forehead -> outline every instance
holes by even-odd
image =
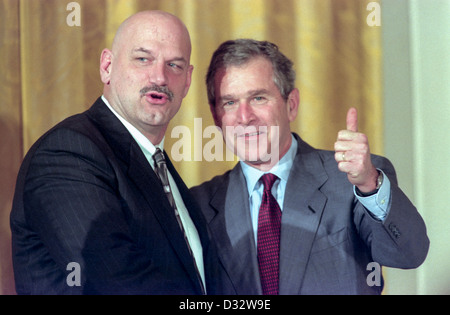
[[[129,23],[125,26],[118,39],[118,49],[128,52],[134,52],[142,48],[145,50],[154,52],[163,50],[167,53],[171,53],[177,55],[181,55],[187,59],[189,59],[191,48],[189,35],[185,27],[176,21],[163,17],[152,19],[138,19]]]
[[[260,90],[264,89],[269,91],[274,89],[278,90],[273,79],[273,74],[274,74],[272,65],[270,61],[263,57],[257,57],[242,65],[236,66],[229,66],[218,71],[215,77],[216,96],[221,96],[225,94],[241,94],[247,91]]]

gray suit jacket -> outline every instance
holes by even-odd
[[[374,219],[354,196],[353,187],[348,180],[346,175],[338,170],[333,152],[314,149],[295,135],[299,145],[298,150],[287,185],[283,210],[280,251],[280,294],[381,294],[383,284],[370,287],[366,281],[373,269],[367,268],[369,263],[376,262],[381,265],[400,268],[416,268],[425,260],[429,246],[425,224],[413,205],[397,185],[396,175],[393,166],[387,159],[377,156],[372,157],[373,164],[384,171],[391,181],[391,206],[389,214],[383,223]],[[191,189],[203,211],[218,249],[220,262],[220,272],[217,281],[219,294],[247,294],[254,295],[262,293],[260,282],[256,250],[250,217],[249,198],[242,170],[239,163],[233,170]]]

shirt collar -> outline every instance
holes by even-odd
[[[259,180],[265,173],[271,173],[275,175],[283,181],[287,182],[297,151],[298,145],[297,141],[292,134],[292,142],[290,147],[286,154],[282,157],[278,163],[268,172],[264,172],[249,165],[241,161],[240,162],[243,173],[246,179],[247,187],[250,196],[256,187]]]
[[[122,123],[132,136],[138,144],[144,153],[148,160],[155,152],[156,148],[160,148],[163,152],[164,148],[164,137],[160,144],[156,145],[156,146],[147,138],[135,127],[114,110],[106,98],[102,94],[102,100],[112,112]],[[149,162],[153,165],[152,161]]]

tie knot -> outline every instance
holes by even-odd
[[[162,163],[165,163],[165,158],[163,152],[162,153],[161,149],[157,148],[153,156],[153,158],[156,164],[159,165]]]
[[[264,190],[267,191],[271,191],[272,188],[275,182],[278,178],[276,175],[269,173],[265,174],[261,177],[261,178],[264,185]]]

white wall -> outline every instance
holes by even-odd
[[[424,264],[416,270],[408,271],[389,269],[385,270],[386,282],[385,294],[450,294],[450,62],[450,0],[382,0],[382,29],[383,33],[385,114],[384,124],[385,134],[385,154],[396,166],[400,185],[416,205],[426,222],[431,243],[429,254]]]

